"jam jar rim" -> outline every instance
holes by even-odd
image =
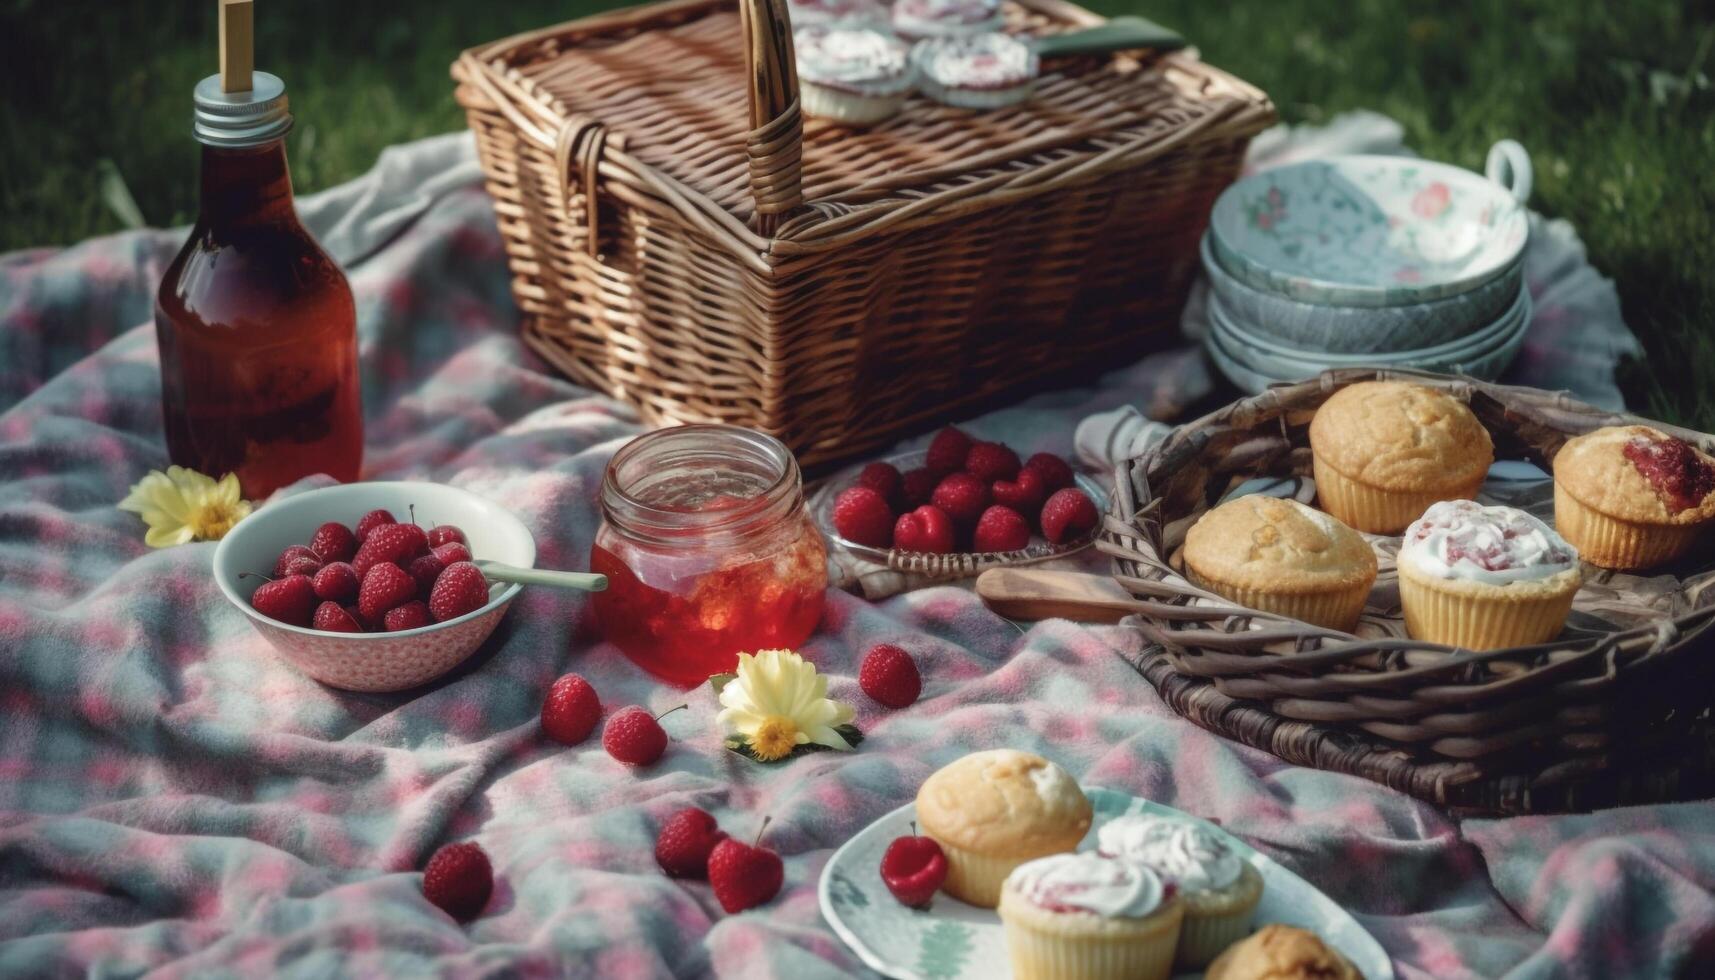
[[[794,454],[777,438],[748,428],[721,423],[694,423],[664,427],[641,435],[621,447],[605,465],[600,492],[600,506],[604,520],[626,537],[660,545],[697,546],[714,535],[746,536],[753,530],[771,527],[804,507],[801,473]],[[658,507],[641,500],[619,484],[618,470],[641,453],[662,450],[662,440],[686,440],[694,446],[698,439],[727,440],[724,454],[719,448],[688,449],[687,455],[741,455],[732,449],[747,450],[751,460],[773,463],[779,470],[772,483],[740,506],[711,510],[690,510]]]

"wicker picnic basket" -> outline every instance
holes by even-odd
[[[800,117],[791,35],[782,0],[676,0],[599,15],[467,50],[452,67],[497,210],[530,346],[579,382],[628,401],[651,422],[726,422],[765,431],[788,443],[806,466],[863,453],[1020,388],[1109,369],[1168,341],[1197,266],[1197,244],[1215,197],[1237,174],[1248,139],[1273,120],[1272,106],[1259,91],[1185,53],[1136,52],[1048,61],[1034,97],[1022,106],[982,113],[945,108],[915,96],[893,120],[863,131]],[[1039,35],[1099,24],[1103,19],[1061,0],[1019,0],[1005,4],[1007,30]]]
[[[1466,401],[1494,437],[1497,458],[1532,461],[1546,470],[1566,439],[1597,427],[1647,421],[1594,408],[1559,394],[1414,372],[1350,369],[1267,390],[1180,428],[1162,444],[1119,468],[1115,497],[1097,545],[1115,558],[1117,579],[1138,601],[1134,622],[1151,642],[1136,664],[1171,707],[1199,725],[1299,764],[1366,777],[1468,815],[1556,812],[1715,795],[1715,546],[1645,577],[1589,567],[1566,630],[1555,641],[1534,647],[1475,652],[1410,640],[1400,617],[1394,562],[1400,539],[1371,536],[1382,571],[1355,636],[1240,607],[1193,586],[1182,576],[1178,553],[1188,527],[1245,480],[1275,478],[1305,503],[1313,499],[1307,425],[1319,405],[1338,388],[1364,379],[1405,378],[1446,390]],[[1551,486],[1541,478],[1500,485],[1492,478],[1484,495],[1552,517]],[[1711,452],[1715,437],[1648,421]]]

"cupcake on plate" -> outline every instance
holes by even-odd
[[[925,38],[971,34],[999,30],[1003,23],[999,0],[897,0],[892,9],[892,27],[901,36],[913,40]]]
[[[1021,980],[1164,980],[1169,976],[1184,914],[1182,905],[1153,871],[1135,863],[1087,853],[1052,855],[1020,865],[1006,878],[998,906],[1013,974]]]
[[[1315,934],[1304,929],[1271,923],[1227,950],[1212,963],[1204,975],[1205,980],[1364,980],[1363,973]]]
[[[1323,509],[1357,530],[1378,534],[1397,534],[1439,500],[1475,498],[1493,461],[1493,443],[1488,433],[1464,403],[1440,390],[1403,382],[1385,381],[1355,383],[1336,392],[1315,413],[1309,434],[1318,499]]]
[[[1023,102],[1031,96],[1039,70],[1039,58],[1031,46],[1007,34],[990,32],[970,35],[936,38],[919,42],[913,50],[913,59],[919,74],[919,86],[925,95],[938,102],[960,108],[991,110]]]
[[[1331,629],[1349,632],[1357,625],[1378,570],[1375,552],[1359,534],[1329,515],[1294,501],[1262,495],[1248,495],[1231,500],[1203,514],[1187,533],[1182,557],[1192,583],[1248,607],[1287,616]]]
[[[1581,580],[1578,551],[1544,522],[1515,508],[1459,500],[1437,503],[1406,530],[1397,560],[1400,594],[1408,633],[1414,638],[1478,650],[1530,645],[1550,640],[1562,630]]]
[[[874,124],[895,115],[912,89],[914,74],[907,45],[897,39],[867,27],[816,26],[800,28],[793,34],[803,113],[857,126]]]
[[[1555,519],[1558,530],[1577,547],[1585,561],[1610,569],[1641,570],[1670,561],[1689,552],[1699,536],[1715,523],[1715,459],[1687,442],[1644,425],[1605,427],[1569,440],[1554,458]]]
[[[995,908],[1005,879],[1019,865],[1036,858],[1073,850],[1089,830],[1092,807],[1072,777],[1057,765],[1031,753],[1004,749],[972,753],[942,768],[926,780],[916,797],[916,815],[922,832],[941,845],[949,868],[943,889],[954,898],[985,908]]]
[[[887,30],[890,22],[890,11],[878,0],[788,0],[787,7],[791,24],[795,28],[836,25],[847,26],[864,26]]]
[[[1201,968],[1250,931],[1253,914],[1262,896],[1264,884],[1260,873],[1237,853],[1221,835],[1202,825],[1182,819],[1145,815],[1120,817],[1104,825],[1098,833],[1098,853],[1142,864],[1174,888],[1186,910],[1174,964],[1181,969]]]

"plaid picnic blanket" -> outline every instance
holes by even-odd
[[[1356,778],[1288,766],[1180,721],[1123,659],[1140,641],[1129,630],[1050,621],[1023,628],[987,612],[968,590],[939,586],[872,603],[836,590],[807,653],[855,705],[868,739],[855,754],[822,753],[768,768],[723,751],[708,690],[676,691],[650,680],[595,635],[584,602],[569,593],[528,589],[483,652],[445,681],[404,695],[364,696],[329,690],[284,665],[209,581],[212,544],[147,550],[139,521],[113,506],[146,470],[165,466],[150,295],[182,233],[146,231],[0,257],[0,976],[475,976],[479,975],[833,977],[867,972],[821,920],[814,884],[831,851],[872,820],[909,800],[932,769],[972,750],[1008,745],[1045,753],[1081,778],[1217,819],[1330,894],[1382,941],[1404,977],[1690,976],[1715,958],[1715,806],[1702,802],[1562,817],[1454,821],[1432,807]],[[475,180],[467,137],[450,137],[391,152],[368,181],[302,203],[313,225],[349,266],[360,311],[369,477],[443,480],[490,496],[519,513],[536,535],[545,566],[581,567],[597,522],[594,500],[605,460],[641,427],[629,410],[560,379],[522,348],[492,207]],[[768,841],[786,857],[786,888],[763,908],[724,916],[705,885],[664,878],[650,856],[656,827],[683,805],[701,805],[738,833],[772,815]],[[1208,381],[1196,353],[1172,352],[1110,376],[1094,388],[1043,395],[968,423],[974,432],[1029,450],[1068,452],[1077,420],[1128,403],[1170,417]],[[664,719],[674,742],[661,764],[635,772],[608,759],[595,740],[568,750],[541,737],[536,717],[548,683],[569,669],[591,678],[608,705],[691,706]],[[438,845],[477,840],[494,860],[498,889],[485,915],[462,927],[425,902],[418,870]],[[904,711],[882,711],[856,689],[858,657],[882,640],[912,650],[926,675],[923,700]]]

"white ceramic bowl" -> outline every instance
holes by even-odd
[[[282,623],[258,613],[249,602],[251,593],[266,580],[238,574],[245,571],[268,573],[286,546],[307,543],[317,527],[330,520],[353,526],[364,513],[383,507],[405,521],[412,504],[422,524],[453,524],[465,532],[473,557],[532,568],[537,553],[532,534],[514,514],[488,499],[455,487],[423,482],[366,482],[327,487],[266,504],[233,528],[216,548],[213,565],[217,585],[286,661],[325,685],[356,691],[383,692],[404,690],[437,679],[470,656],[496,627],[522,586],[492,583],[488,604],[461,617],[420,628],[390,633],[331,633]]]

